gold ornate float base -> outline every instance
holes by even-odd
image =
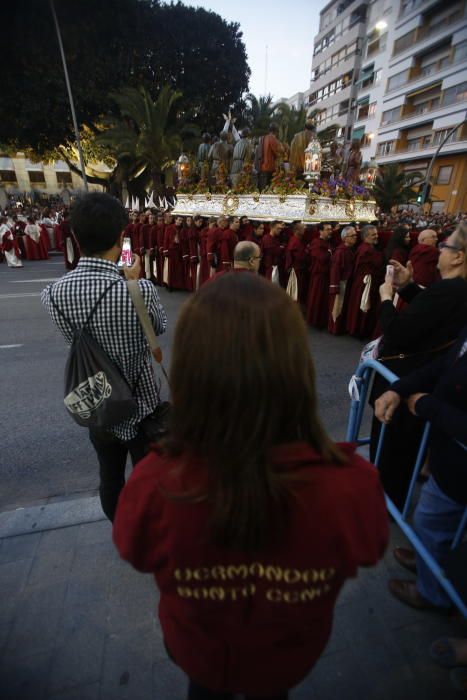
[[[191,216],[198,214],[204,216],[246,216],[253,220],[262,220],[266,221],[279,220],[287,222],[300,221],[307,223],[313,223],[327,221],[335,221],[341,223],[348,223],[352,221],[367,222],[374,220],[376,203],[370,200],[366,201],[360,200],[338,199],[333,200],[325,197],[310,197],[310,195],[286,195],[262,194],[256,193],[244,195],[230,194],[211,194],[177,194],[177,201],[172,215]]]

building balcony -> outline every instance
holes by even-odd
[[[417,139],[409,139],[401,138],[394,141],[378,143],[376,154],[379,162],[389,162],[395,160],[401,161],[420,157],[424,158],[428,158],[433,156],[449,130],[445,129],[436,132],[428,139],[422,136]],[[443,146],[442,153],[465,153],[467,142],[467,130],[460,127],[448,140]]]
[[[453,53],[452,57],[433,62],[423,67],[418,66],[414,66],[402,72],[397,84],[390,86],[391,76],[388,80],[388,86],[385,92],[386,95],[400,91],[407,92],[407,86],[410,86],[413,91],[420,83],[421,86],[426,79],[436,76],[441,80],[452,72],[452,68],[460,64],[467,62],[467,53],[463,41],[461,49],[461,44],[458,45],[459,48]]]
[[[402,107],[393,109],[383,113],[381,121],[381,126],[393,126],[403,121],[410,120],[417,122],[426,115],[430,115],[433,119],[446,113],[446,108],[456,108],[467,102],[467,80],[466,82],[440,92],[436,95],[429,95],[425,101],[414,104],[411,101],[409,96],[406,102]]]
[[[465,19],[465,4],[459,9],[455,9],[452,14],[442,18],[437,22],[435,17],[430,24],[417,27],[394,41],[392,57],[395,57],[409,50],[413,53],[414,45],[421,44],[425,41],[430,40],[434,37],[444,32],[446,33],[451,32],[455,29],[456,25],[462,25]]]

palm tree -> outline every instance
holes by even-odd
[[[279,131],[279,140],[282,142],[290,142],[295,134],[304,129],[303,128],[307,117],[307,109],[303,106],[298,109],[291,107],[286,102],[280,102],[276,107],[274,113],[274,122],[278,123]]]
[[[264,96],[257,97],[250,92],[245,98],[246,106],[242,113],[242,117],[247,123],[251,130],[253,136],[259,136],[267,133],[274,114],[273,99],[271,94]]]
[[[99,143],[108,147],[129,181],[141,176],[157,193],[162,194],[162,175],[172,167],[183,146],[181,131],[182,125],[175,112],[175,103],[181,98],[181,93],[166,85],[160,91],[155,101],[144,87],[138,88],[126,88],[111,96],[118,106],[121,117],[111,121],[111,126],[98,137]]]
[[[419,186],[424,182],[424,176],[419,172],[405,173],[398,164],[394,164],[379,165],[379,171],[373,187],[373,193],[378,206],[384,212],[389,213],[393,207],[403,204],[407,204],[416,201]]]

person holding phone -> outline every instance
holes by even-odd
[[[380,320],[383,333],[378,350],[378,360],[399,377],[404,377],[414,370],[423,366],[447,351],[454,342],[467,321],[467,224],[461,224],[440,246],[438,267],[442,279],[425,289],[412,282],[413,269],[409,260],[406,268],[394,258],[389,261],[394,268],[393,278],[387,276],[380,288],[381,305]],[[379,467],[383,485],[387,494],[398,508],[402,509],[413,469],[423,429],[423,421],[403,404],[394,414],[387,429]],[[369,458],[374,459],[380,431],[380,421],[373,417]],[[376,375],[371,398],[372,403],[387,390],[389,384],[381,377]],[[406,304],[399,312],[394,306],[393,299],[395,290]]]
[[[122,253],[124,232],[127,216],[122,204],[116,199],[105,193],[89,193],[78,199],[71,209],[71,228],[79,244],[82,255],[76,268],[43,290],[41,300],[68,344],[73,343],[74,331],[86,325],[86,330],[115,364],[132,389],[137,408],[135,415],[105,431],[89,430],[89,437],[98,457],[100,472],[99,492],[103,510],[109,519],[113,520],[120,492],[125,482],[125,471],[128,453],[134,465],[147,453],[148,441],[141,425],[142,421],[154,411],[159,401],[154,379],[149,347],[124,279],[139,280],[139,287],[157,335],[166,331],[167,319],[155,286],[148,280],[139,279],[141,267],[140,257],[136,254],[133,262],[127,254],[122,277],[117,265]]]

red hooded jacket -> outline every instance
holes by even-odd
[[[137,465],[120,496],[113,532],[114,541],[122,557],[140,571],[153,572],[160,591],[159,615],[166,645],[177,663],[190,678],[211,689],[259,695],[276,693],[294,686],[306,676],[322,652],[331,633],[334,605],[345,579],[356,576],[358,566],[374,565],[382,556],[388,541],[388,521],[383,494],[376,469],[355,453],[353,445],[340,446],[349,456],[345,465],[328,464],[305,442],[276,447],[271,457],[276,470],[294,471],[294,489],[288,526],[281,543],[253,554],[219,548],[210,542],[208,526],[209,507],[206,501],[189,502],[170,498],[166,494],[180,494],[206,482],[206,472],[199,462],[191,460],[181,473],[180,462],[151,453]]]

